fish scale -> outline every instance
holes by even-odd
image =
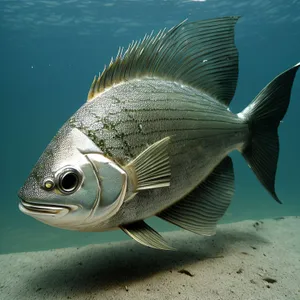
[[[126,98],[126,93],[135,83],[128,82],[117,85],[85,105],[87,109],[98,113],[98,117],[109,121],[102,125],[115,128],[105,134],[106,146],[113,157],[117,156],[122,162],[127,162],[156,141],[168,136],[175,136],[171,139],[170,156],[173,182],[172,188],[168,188],[157,191],[151,191],[151,209],[147,207],[145,200],[139,200],[146,197],[144,192],[135,196],[121,213],[124,222],[132,222],[132,207],[139,207],[139,216],[143,219],[157,213],[160,209],[156,203],[164,203],[166,207],[175,200],[183,197],[196,185],[203,180],[214,166],[229,152],[238,147],[242,142],[246,140],[249,133],[248,125],[235,115],[224,109],[224,105],[216,101],[211,102],[209,96],[193,90],[186,96],[186,86],[175,84],[172,90],[172,83],[153,79],[139,81],[139,89],[134,91],[134,97]],[[115,111],[102,110],[102,107],[109,107],[110,95],[118,98],[118,106],[122,110]],[[84,107],[74,116],[83,123],[89,121],[85,115]],[[173,98],[166,97],[162,100],[160,95],[166,95],[171,88]],[[150,93],[153,89],[154,84],[156,93],[148,97],[146,91]],[[113,226],[109,223],[98,225],[102,228]],[[155,103],[154,110],[147,108]],[[130,156],[128,156],[127,147],[131,149]],[[138,130],[138,125],[142,125],[142,131]],[[204,149],[210,149],[209,156]],[[199,102],[199,98],[208,100]],[[195,117],[190,121],[191,113]],[[186,178],[186,182],[182,182],[182,177]],[[132,115],[128,117],[129,108]],[[177,112],[177,104],[181,110]],[[172,106],[172,110],[164,109]],[[99,131],[99,136],[104,133]],[[161,101],[156,101],[157,97]],[[118,213],[115,218],[119,218]],[[114,220],[109,220],[114,224]]]
[[[169,95],[164,90],[163,82],[156,85],[161,87],[161,92],[153,95],[150,100],[145,91],[152,92],[151,84],[155,84],[156,80],[148,80],[140,83],[140,93],[135,92],[133,97],[126,100],[126,93],[121,91],[129,89],[125,85],[131,85],[130,81],[112,88],[98,98],[86,105],[92,108],[100,114],[104,114],[101,108],[107,104],[110,100],[110,95],[119,95],[121,111],[114,113],[110,111],[107,120],[109,120],[109,126],[114,128],[125,137],[131,136],[136,146],[141,138],[144,144],[146,139],[148,144],[152,143],[157,139],[173,134],[180,139],[182,135],[188,139],[190,134],[194,137],[194,133],[187,133],[190,130],[197,130],[196,136],[200,138],[205,135],[218,134],[216,131],[225,132],[227,127],[230,132],[242,130],[246,131],[247,126],[238,118],[228,111],[224,116],[224,105],[218,102],[212,103],[209,101],[199,101],[199,97],[206,98],[199,92],[190,93],[195,97],[191,98],[189,94],[185,97],[183,92],[186,88],[176,84],[176,92],[173,88],[173,99],[168,98],[161,100],[161,94]],[[80,111],[77,117],[79,120],[84,112]],[[169,89],[170,83],[166,82],[166,85]],[[156,94],[158,96],[161,101],[157,101]],[[142,127],[142,132],[139,128],[140,124]],[[150,89],[147,82],[150,81]],[[211,129],[211,132],[207,132],[207,129]],[[143,149],[135,149],[140,152]],[[233,124],[237,128],[232,128]],[[176,95],[177,90],[180,92]],[[87,118],[84,117],[82,121]]]

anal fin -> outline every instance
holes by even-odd
[[[223,216],[231,201],[234,191],[234,175],[233,166],[231,158],[227,156],[221,162],[204,181],[189,194],[181,200],[175,204],[158,214],[157,216],[182,228],[195,233],[203,235],[211,235],[215,234],[217,221]]]
[[[120,226],[120,230],[121,229],[132,238],[141,244],[152,248],[164,250],[175,250],[173,247],[169,246],[162,236],[152,228],[143,221],[138,221],[133,223],[125,225]]]

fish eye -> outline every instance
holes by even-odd
[[[65,194],[69,194],[75,192],[76,190],[79,186],[81,182],[82,178],[81,174],[75,169],[71,168],[66,168],[68,169],[64,169],[58,176],[58,182],[57,186],[60,191]]]

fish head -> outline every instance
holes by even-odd
[[[116,213],[116,212],[122,204],[126,193],[127,181],[127,175],[119,166],[110,159],[106,157],[99,147],[86,135],[76,128],[71,128],[66,126],[61,129],[48,146],[40,158],[22,187],[18,194],[20,199],[19,208],[22,212],[33,217],[42,222],[52,226],[72,230],[91,231],[101,223]]]

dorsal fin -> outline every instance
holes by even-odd
[[[112,59],[109,65],[102,73],[99,77],[95,77],[88,94],[88,101],[92,99],[107,88],[115,84],[135,78],[148,77],[157,77],[167,80],[176,81],[193,87],[204,92],[228,106],[235,92],[238,74],[238,55],[237,50],[234,44],[234,27],[239,17],[224,17],[215,19],[187,23],[183,22],[172,28],[168,31],[164,30],[160,31],[156,36],[146,35],[142,41],[135,41],[131,43],[125,53],[120,49],[115,59]]]

